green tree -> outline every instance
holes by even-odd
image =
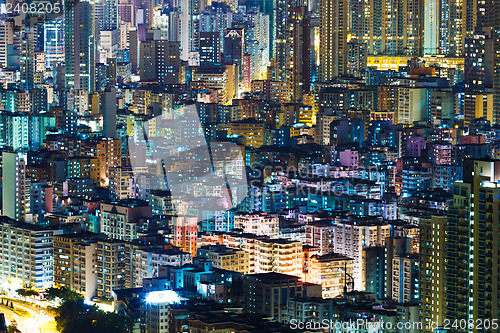
[[[27,297],[38,296],[39,294],[36,290],[30,289],[23,289],[25,288],[16,290],[19,296]]]
[[[63,287],[59,288],[51,288],[53,287],[46,289],[46,293],[45,298],[48,300],[53,300],[58,298],[64,301],[71,301],[82,300],[83,302],[83,296],[76,292],[71,290],[71,289]]]
[[[57,314],[55,317],[58,331],[62,333],[123,333],[129,331],[128,322],[125,317],[117,314],[105,312],[99,309],[94,305],[87,305],[81,300],[68,300],[63,302],[61,306],[57,310]]]

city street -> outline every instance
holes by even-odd
[[[0,312],[4,313],[8,326],[12,321],[16,321],[21,332],[26,333],[48,333],[57,332],[55,322],[53,318],[44,314],[38,313],[28,307],[19,304],[15,304],[15,307],[20,308],[28,312],[32,315],[28,317],[24,316],[20,316],[10,309],[4,306],[0,306]]]

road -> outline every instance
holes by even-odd
[[[23,309],[32,315],[27,317],[23,316],[20,316],[10,309],[0,305],[0,311],[5,314],[6,320],[8,325],[13,321],[17,322],[19,330],[23,333],[57,333],[56,326],[53,318],[49,317],[50,316],[40,314],[27,307],[15,303],[15,306]]]

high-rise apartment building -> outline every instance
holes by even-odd
[[[395,115],[394,124],[413,124],[413,122],[418,121],[427,120],[427,106],[426,108],[427,100],[427,89],[425,88],[402,87],[398,87],[398,97],[397,112]]]
[[[399,267],[394,267],[402,261],[397,258],[405,257],[411,253],[411,238],[405,237],[397,236],[399,237],[387,237],[385,241],[385,259],[386,263],[385,268],[385,289],[384,291],[387,298],[393,299],[393,295],[396,294],[393,289],[395,285],[394,282],[400,280],[400,278],[394,276],[396,272],[400,272]],[[399,290],[399,286],[395,287]],[[396,263],[394,260],[396,258]]]
[[[286,62],[285,79],[288,84],[291,95],[291,102],[302,101],[303,95],[309,92],[311,79],[311,66],[310,62],[311,44],[311,36],[310,21],[308,14],[307,7],[288,8],[288,19],[287,28],[288,36],[286,42]]]
[[[305,226],[305,236],[306,240],[305,244],[312,246],[318,249],[318,253],[321,255],[333,252],[334,251],[335,227],[333,221],[327,221],[320,221],[308,223]]]
[[[289,44],[289,38],[294,32],[290,30],[289,24],[294,22],[290,22],[289,11],[291,9],[305,6],[308,4],[303,0],[278,0],[276,3],[276,7],[274,17],[275,44],[274,51],[275,68],[276,70],[274,79],[277,81],[287,81],[287,63],[289,47],[294,46]],[[297,33],[302,34],[298,30]]]
[[[120,240],[131,241],[138,238],[137,232],[142,220],[152,217],[152,207],[145,202],[138,200],[130,199],[126,199],[118,202],[101,204],[101,232],[111,238]]]
[[[174,216],[172,221],[173,237],[173,245],[179,247],[183,251],[191,254],[193,257],[196,256],[197,246],[198,227],[197,222],[197,217],[193,216]]]
[[[254,274],[245,276],[244,284],[245,296],[245,312],[250,313],[263,313],[277,321],[286,322],[287,318],[286,306],[288,299],[301,297],[306,294],[304,286],[298,277],[283,274],[271,273],[264,273],[262,274]]]
[[[465,39],[465,47],[464,80],[465,88],[472,91],[478,91],[483,92],[487,88],[491,89],[493,87],[494,61],[494,57],[493,38],[491,38],[491,28],[485,28],[477,27],[473,34],[469,36]]]
[[[161,271],[167,266],[173,266],[180,267],[192,263],[192,254],[184,252],[174,249],[142,248],[141,248],[135,251],[134,256],[134,263],[133,267],[134,273],[134,281],[135,285],[143,286],[144,279],[156,278],[161,275]]]
[[[213,267],[216,268],[232,271],[239,272],[243,274],[249,274],[249,253],[243,250],[233,249],[227,247],[223,245],[210,245],[208,246],[204,246],[198,249],[197,253],[197,257],[206,259],[212,262]]]
[[[344,74],[345,66],[345,54],[348,31],[348,23],[349,1],[345,0],[320,0],[320,12],[319,19],[320,39],[319,44],[320,59],[319,80],[323,82],[332,80],[338,76]]]
[[[431,323],[435,323],[439,328],[444,325],[446,300],[445,299],[446,255],[446,231],[447,217],[434,215],[426,218],[422,218],[419,223],[420,229],[420,246],[419,250],[420,260],[420,275],[419,280],[420,286],[419,297],[421,322],[425,328],[423,332],[432,332],[429,328]]]
[[[109,170],[110,189],[112,193],[118,200],[125,199],[132,197],[134,192],[133,183],[134,185],[133,170],[129,167],[111,167]]]
[[[12,18],[9,19],[4,21],[4,23],[0,27],[0,64],[4,67],[8,67],[8,52],[12,52],[12,48],[14,44],[15,35],[19,36],[20,32],[20,27],[15,24],[15,20]]]
[[[97,241],[84,234],[69,234],[67,235],[60,235],[54,236],[54,287],[59,288],[63,287],[68,288],[84,295],[85,299],[89,300],[96,295],[97,289],[97,268],[98,264],[97,257]]]
[[[334,253],[338,253],[350,258],[354,259],[353,266],[354,289],[362,291],[365,287],[365,282],[363,279],[363,248],[370,247],[381,246],[385,245],[386,238],[390,236],[390,224],[371,218],[352,218],[347,221],[337,222],[335,229]]]
[[[500,231],[499,215],[500,187],[497,183],[500,179],[500,161],[487,159],[481,160],[471,160],[464,160],[463,181],[455,182],[453,190],[453,204],[449,209],[446,234],[446,304],[445,318],[452,320],[476,321],[486,318],[500,318],[500,245],[498,238]],[[472,332],[478,332],[482,330],[476,328],[468,330]]]
[[[398,256],[393,257],[392,262],[392,267],[393,271],[392,278],[392,293],[391,298],[398,303],[403,303],[418,302],[419,298],[419,265],[418,254],[408,254],[410,255]]]
[[[277,214],[257,213],[252,214],[236,214],[234,217],[234,228],[238,229],[242,229],[243,233],[250,233],[258,235],[263,235],[267,236],[274,237],[278,236],[279,232],[279,218]]]
[[[423,42],[424,16],[424,1],[416,0],[372,0],[368,1],[360,0],[350,0],[349,7],[348,33],[351,41],[355,40],[366,44],[368,54],[381,55],[398,55],[419,56],[422,54]]]
[[[2,214],[16,220],[24,220],[29,208],[29,199],[26,198],[27,191],[29,191],[29,184],[27,187],[26,178],[26,157],[20,153],[12,153],[3,151],[2,156],[2,208]]]
[[[97,242],[97,296],[102,297],[111,298],[113,290],[118,289],[137,287],[134,277],[134,256],[138,246],[125,241],[113,240],[98,241]]]
[[[308,272],[306,278],[307,282],[322,285],[322,298],[334,298],[343,295],[346,288],[350,280],[352,283],[353,267],[353,259],[334,253],[331,253],[320,256],[314,255],[309,258]]]
[[[96,2],[96,7],[98,2],[102,4],[102,20],[99,21],[100,24],[99,29],[102,31],[110,30],[114,30],[119,28],[119,9],[117,0],[101,0]]]
[[[10,281],[11,285],[14,289],[30,287],[37,289],[45,289],[53,286],[54,275],[53,238],[55,235],[62,234],[62,230],[56,230],[46,227],[19,222],[3,217],[0,222],[0,248],[2,260],[0,262],[0,274],[3,280]]]
[[[375,247],[370,247],[363,249],[363,256],[362,260],[363,268],[363,278],[365,281],[365,289],[364,291],[375,294],[377,298],[382,299],[385,297],[385,268],[386,264],[385,251],[385,247],[379,246]]]
[[[494,96],[493,117],[493,121],[496,123],[500,122],[500,3],[497,1],[493,1],[489,7],[489,12],[492,15],[485,14],[485,17],[489,18],[491,23],[490,25],[493,26],[492,33],[494,40],[494,64],[493,68],[494,68],[493,88]]]
[[[56,68],[58,63],[64,62],[64,31],[63,27],[64,21],[62,18],[56,18],[44,24],[43,33],[44,46],[45,58],[47,68],[54,69]]]
[[[200,64],[206,63],[213,64],[221,64],[221,36],[219,32],[200,32]]]
[[[225,233],[216,237],[216,240],[210,240],[209,244],[222,244],[230,248],[243,250],[249,254],[249,274],[273,272],[301,277],[303,273],[304,255],[302,242],[283,239],[272,239],[268,237],[245,234]]]
[[[66,87],[78,90],[84,90],[90,93],[94,91],[95,83],[95,65],[96,59],[95,54],[96,50],[95,31],[93,22],[94,18],[94,6],[92,2],[86,1],[81,1],[65,5],[64,25],[65,79]]]
[[[157,82],[160,84],[174,84],[179,83],[180,75],[179,42],[171,42],[164,40],[148,40],[140,43],[140,73],[141,81],[150,82]]]

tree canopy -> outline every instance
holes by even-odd
[[[59,298],[62,300],[62,304],[56,309],[56,314],[55,319],[58,331],[62,333],[122,333],[130,331],[128,326],[129,320],[125,317],[114,313],[104,312],[94,305],[85,304],[83,297],[79,294],[67,288],[48,288],[46,296],[48,300]]]
[[[32,289],[27,289],[21,288],[23,289],[18,289],[15,291],[19,294],[18,295],[25,297],[38,296],[39,294],[36,290]]]
[[[105,312],[99,309],[94,305],[88,305],[83,302],[83,300],[69,300],[64,302],[57,310],[57,314],[55,318],[57,325],[57,329],[62,333],[121,333],[128,332],[127,319],[123,316],[113,313]]]
[[[80,294],[68,288],[63,287],[59,288],[55,288],[51,287],[51,288],[46,289],[46,293],[45,298],[49,300],[53,300],[58,298],[62,300],[62,301],[81,300],[83,301],[83,296]]]

